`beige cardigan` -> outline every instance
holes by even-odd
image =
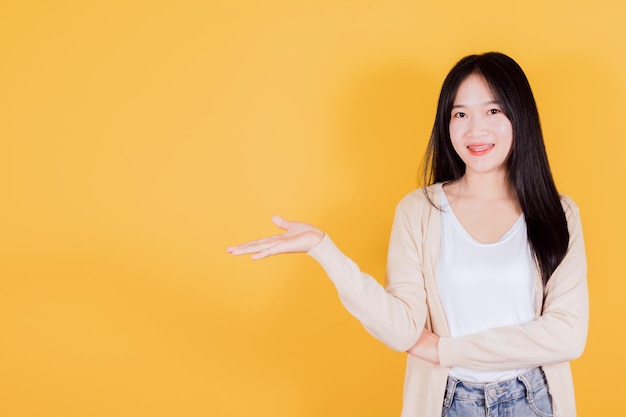
[[[536,319],[525,324],[492,329],[475,334],[457,338],[451,338],[437,290],[435,270],[440,246],[440,211],[432,206],[421,189],[410,193],[398,203],[390,238],[385,288],[370,276],[360,271],[357,265],[343,254],[327,235],[309,254],[319,262],[337,288],[342,303],[365,327],[371,334],[394,350],[407,351],[417,340],[424,326],[440,336],[439,351],[441,366],[434,365],[408,354],[405,378],[402,417],[440,417],[449,366],[459,366],[483,370],[501,370],[542,366],[549,384],[555,417],[572,417],[576,415],[573,382],[568,361],[581,355],[586,341],[588,322],[588,298],[586,278],[586,259],[581,225],[578,208],[570,198],[563,196],[562,200],[570,235],[569,249],[564,259],[550,279],[544,293],[539,273],[536,274]],[[427,189],[435,204],[439,203],[441,184],[434,184]]]

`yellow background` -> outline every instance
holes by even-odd
[[[571,195],[581,207],[588,251],[592,322],[585,356],[573,363],[580,416],[599,416],[620,410],[625,361],[624,190],[626,75],[626,8],[620,0],[480,2],[452,1],[146,1],[1,1],[0,14],[0,416],[34,416],[399,416],[405,357],[371,338],[343,308],[321,268],[305,255],[285,256],[258,262],[226,255],[226,246],[275,232],[270,220],[272,213],[313,223],[327,231],[344,251],[382,282],[389,229],[397,200],[417,186],[417,172],[432,124],[438,92],[444,75],[462,55],[496,49],[511,55],[524,67],[536,94],[554,175],[561,191]]]

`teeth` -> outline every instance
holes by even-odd
[[[484,145],[476,146],[468,146],[468,150],[469,149],[473,151],[483,151],[488,149],[492,147],[494,145],[488,144]]]

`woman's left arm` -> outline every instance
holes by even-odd
[[[501,370],[531,367],[567,361],[578,357],[582,354],[586,341],[588,325],[588,294],[586,274],[586,258],[579,212],[577,207],[570,199],[564,198],[564,207],[569,226],[570,240],[566,255],[549,280],[546,289],[542,315],[536,319],[525,324],[491,329],[462,337],[450,338],[424,334],[409,353],[434,363],[439,363],[443,366],[457,366],[482,370]],[[437,355],[433,356],[433,343],[438,346]]]

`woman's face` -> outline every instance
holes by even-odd
[[[452,144],[455,150],[466,165],[466,174],[481,173],[506,173],[506,162],[512,148],[513,137],[512,124],[502,111],[500,104],[495,99],[486,81],[480,75],[471,74],[460,85],[454,101],[449,128]]]

